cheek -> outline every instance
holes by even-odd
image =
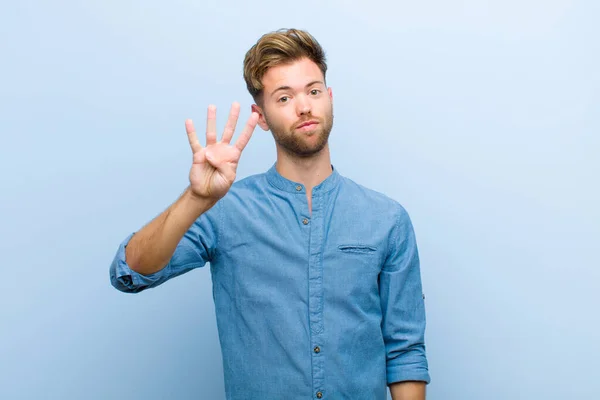
[[[290,111],[292,107],[284,107],[269,114],[269,118],[270,122],[277,126],[284,127],[289,127],[293,125],[296,121],[295,114]]]
[[[321,106],[319,112],[320,110],[319,115],[321,118],[328,119],[331,117],[332,111],[332,105],[329,101]]]

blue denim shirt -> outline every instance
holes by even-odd
[[[336,170],[312,191],[312,215],[309,211],[305,187],[280,175],[274,165],[265,173],[251,176],[234,183],[230,190],[217,204],[198,219],[184,236],[167,266],[157,273],[145,276],[132,271],[125,261],[125,247],[133,233],[121,243],[110,269],[111,285],[124,292],[136,292],[157,286],[174,277],[210,262],[217,322],[222,352],[226,395],[231,400],[267,399],[387,399],[387,384],[404,380],[430,381],[424,343],[425,313],[417,245],[409,215],[398,202],[345,178]]]

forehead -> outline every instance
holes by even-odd
[[[281,86],[288,86],[294,88],[303,88],[307,83],[319,80],[324,81],[323,75],[317,64],[307,58],[303,58],[294,62],[269,68],[263,77],[262,81],[264,89],[267,94]]]

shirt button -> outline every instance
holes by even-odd
[[[319,399],[321,399],[323,396],[322,391],[321,393],[320,391],[316,393],[316,397]]]
[[[314,352],[316,353],[320,353],[320,348],[321,347],[317,346],[314,348]]]
[[[296,190],[299,191],[303,190],[302,189],[302,186],[298,185],[297,187],[296,185]]]
[[[304,218],[302,222],[304,225],[308,225],[309,221],[307,218]]]

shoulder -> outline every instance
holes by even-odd
[[[262,186],[266,181],[266,173],[262,172],[262,173],[253,174],[237,179],[232,185],[230,190],[243,190],[249,188],[253,188],[257,186]]]
[[[260,173],[247,176],[235,181],[232,185],[227,193],[220,201],[221,208],[226,212],[235,212],[235,210],[241,210],[246,209],[249,205],[258,203],[264,198],[267,184],[265,173]]]
[[[246,176],[235,181],[232,185],[226,197],[235,197],[242,196],[247,198],[256,196],[263,192],[267,183],[266,177],[266,173],[259,173]]]
[[[400,201],[390,197],[390,196],[359,183],[350,178],[342,176],[342,186],[343,196],[349,199],[352,204],[363,207],[362,209],[369,210],[379,215],[383,214],[396,221],[408,218],[408,213]]]

